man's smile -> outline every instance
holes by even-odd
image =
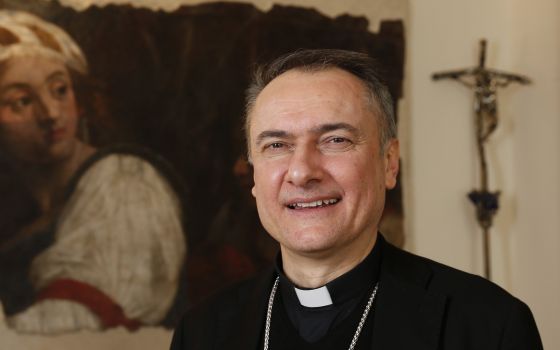
[[[286,205],[290,209],[296,210],[307,209],[320,208],[330,206],[335,204],[339,202],[341,200],[338,198],[328,198],[330,199],[325,199],[310,201],[301,201],[293,202]]]

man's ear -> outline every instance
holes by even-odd
[[[255,175],[253,163],[251,155],[251,151],[249,147],[249,150],[247,154],[247,159],[249,166],[253,168],[253,185],[251,189],[252,196],[255,198],[256,198],[256,188]]]
[[[399,141],[394,138],[389,140],[384,154],[385,166],[385,185],[387,189],[391,189],[395,187],[397,180],[397,176],[399,169],[399,158],[400,156]]]

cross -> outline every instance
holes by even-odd
[[[487,41],[483,38],[480,42],[479,64],[475,67],[457,70],[439,72],[432,75],[432,80],[451,79],[457,81],[474,92],[474,105],[477,147],[480,165],[481,188],[470,192],[467,196],[475,206],[477,221],[483,232],[484,268],[485,277],[490,280],[490,263],[489,230],[492,225],[493,218],[499,208],[498,201],[499,191],[490,192],[488,186],[488,173],[485,149],[485,143],[498,126],[497,92],[499,88],[503,88],[512,83],[529,84],[530,80],[526,77],[485,67]]]

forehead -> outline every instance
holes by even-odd
[[[53,73],[58,72],[68,75],[68,71],[64,63],[58,59],[34,55],[32,56],[21,56],[12,58],[4,63],[0,64],[0,84],[3,86],[10,84],[20,83],[27,84],[38,84],[42,82]]]
[[[265,129],[273,129],[312,128],[318,124],[343,122],[358,127],[375,124],[375,118],[367,104],[367,90],[363,82],[352,74],[340,69],[335,68],[326,70],[313,72],[294,70],[286,72],[269,83],[258,96],[250,115],[250,134],[253,135]]]

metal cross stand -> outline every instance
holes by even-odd
[[[490,253],[489,232],[493,218],[499,207],[498,201],[499,191],[490,192],[488,188],[488,173],[485,149],[485,144],[498,125],[497,106],[497,94],[498,88],[506,87],[511,83],[529,84],[530,80],[523,76],[486,68],[485,64],[486,56],[486,40],[482,39],[480,43],[479,65],[475,67],[459,70],[439,72],[432,75],[432,80],[452,79],[457,81],[474,91],[474,102],[477,148],[480,164],[481,189],[470,191],[468,197],[475,206],[477,220],[483,232],[484,272],[487,279],[491,279],[490,262]]]

